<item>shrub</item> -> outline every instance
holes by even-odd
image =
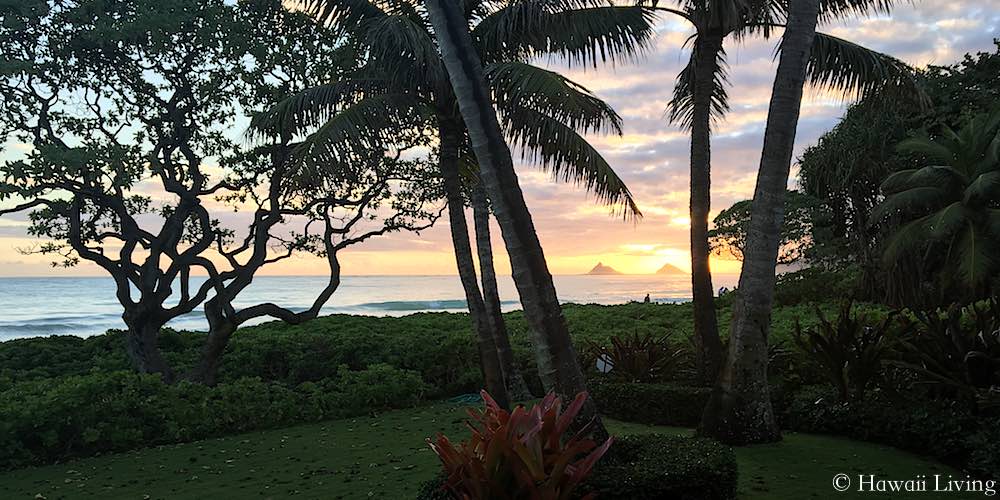
[[[576,492],[575,497],[596,493],[599,500],[724,500],[735,498],[738,478],[737,464],[733,450],[712,440],[652,434],[617,436],[615,443]],[[442,487],[444,477],[440,476],[422,484],[417,496],[417,500],[447,500],[455,498]]]
[[[346,417],[384,408],[411,406],[419,400],[424,387],[417,374],[384,365],[376,365],[362,371],[343,371],[319,384],[306,384],[290,387],[254,378],[243,378],[211,387],[185,382],[174,385],[165,385],[158,376],[123,372],[112,372],[15,383],[0,393],[0,469],[154,445],[181,442],[329,418]]]
[[[956,304],[945,311],[940,310],[928,313],[916,313],[923,327],[913,339],[902,343],[908,355],[902,366],[914,371],[922,379],[922,383],[935,387],[937,391],[951,397],[959,397],[970,402],[981,400],[989,405],[993,396],[992,389],[1000,386],[1000,306],[996,297],[979,304],[973,304],[964,308]]]
[[[601,445],[585,437],[585,429],[566,439],[564,436],[587,399],[587,393],[580,393],[563,413],[561,401],[551,392],[529,410],[520,405],[510,412],[500,408],[484,390],[482,394],[486,405],[485,411],[468,410],[474,421],[467,424],[472,432],[471,438],[456,447],[443,435],[439,434],[434,442],[428,438],[428,443],[441,460],[446,474],[445,488],[458,498],[476,499],[497,498],[534,498],[540,500],[561,500],[570,498],[571,493],[590,473],[596,463],[607,451],[612,443],[611,437]]]
[[[650,333],[642,335],[634,331],[632,335],[612,336],[609,347],[594,341],[587,342],[588,360],[603,361],[610,366],[610,376],[621,382],[638,382],[647,383],[658,382],[668,379],[677,373],[687,358],[687,353],[685,349],[672,346],[670,342],[670,335],[656,336]]]
[[[610,417],[625,421],[656,425],[692,427],[698,424],[711,393],[711,388],[661,384],[624,383],[596,381],[590,384],[591,391],[601,413]]]
[[[1000,418],[987,419],[972,415],[964,405],[923,400],[890,399],[880,394],[863,401],[840,402],[831,390],[825,387],[810,387],[796,393],[784,409],[782,420],[787,428],[802,432],[832,434],[861,440],[881,443],[902,449],[933,456],[942,461],[967,470],[970,474],[991,475],[997,472],[996,464],[1000,457],[1000,443],[996,429],[1000,428]]]
[[[866,392],[882,373],[883,364],[894,350],[897,344],[897,337],[891,332],[895,315],[891,314],[878,322],[861,313],[853,314],[851,302],[845,302],[841,307],[837,318],[831,323],[817,307],[816,314],[820,323],[815,327],[803,330],[797,321],[793,338],[796,345],[820,366],[829,381],[837,390],[841,400],[859,400],[864,398]]]
[[[614,446],[581,488],[581,492],[596,492],[600,500],[720,500],[736,498],[737,484],[737,464],[733,450],[710,439],[657,435],[629,435],[617,439]]]

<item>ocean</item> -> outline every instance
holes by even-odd
[[[0,341],[26,337],[57,335],[91,336],[124,326],[111,279],[104,277],[39,277],[35,278],[0,278]],[[397,316],[427,311],[465,311],[464,295],[457,276],[343,276],[341,286],[322,310],[323,315],[338,313],[379,316]],[[686,275],[563,275],[554,277],[559,298],[562,303],[615,304],[643,300],[647,293],[655,302],[681,302],[690,300],[690,277]],[[326,281],[326,277],[258,277],[236,302],[237,307],[268,301],[295,310],[305,310]],[[498,278],[503,310],[520,309],[515,287],[509,275]],[[178,329],[205,330],[207,323],[199,310],[175,319],[168,326]],[[734,288],[738,275],[714,275],[715,287]]]

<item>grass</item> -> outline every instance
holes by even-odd
[[[62,464],[11,471],[0,474],[0,499],[50,499],[101,498],[157,499],[238,498],[412,499],[420,482],[433,476],[439,465],[425,444],[423,439],[440,431],[458,437],[465,412],[458,406],[442,403],[368,417],[332,421],[85,459]],[[834,474],[872,474],[891,479],[909,479],[918,474],[958,474],[953,469],[891,448],[837,438],[789,433],[781,443],[737,448],[740,471],[740,499],[869,498],[934,498],[934,493],[908,495],[835,493],[830,485]],[[656,427],[608,421],[613,433],[688,433],[687,429]],[[981,498],[949,493],[948,499]]]

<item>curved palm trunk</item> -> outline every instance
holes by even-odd
[[[471,35],[458,2],[451,0],[427,0],[426,5],[453,89],[481,170],[481,175],[504,239],[525,315],[532,332],[540,376],[546,388],[553,390],[565,401],[586,390],[586,386],[543,252],[514,170],[510,150],[503,136],[483,75],[482,66],[472,42]],[[578,429],[592,421],[591,433],[599,441],[608,434],[600,421],[593,398],[588,397],[575,422]]]
[[[710,254],[708,237],[709,215],[711,207],[711,167],[710,128],[712,99],[715,73],[719,70],[717,60],[723,41],[723,33],[706,33],[698,37],[694,50],[694,81],[692,91],[693,102],[691,127],[690,164],[690,247],[692,271],[692,291],[694,330],[694,340],[696,347],[697,376],[700,383],[707,385],[713,384],[719,372],[723,355],[723,348],[719,335],[710,267]]]
[[[503,318],[494,264],[489,222],[490,213],[487,196],[481,182],[473,187],[470,196],[474,219],[474,227],[486,316],[490,325],[504,375],[507,389],[513,401],[529,399],[531,394],[523,377],[516,365],[509,340],[509,335]]]
[[[780,58],[770,102],[760,166],[756,185],[743,267],[733,311],[728,358],[703,417],[699,432],[731,444],[740,444],[775,441],[781,438],[772,409],[767,379],[768,348],[767,339],[771,317],[776,266],[783,212],[784,200],[806,72],[806,65],[816,27],[819,0],[792,0],[789,7],[788,22],[782,41]]]
[[[451,234],[459,275],[465,294],[468,307],[477,339],[480,362],[487,391],[502,408],[509,408],[509,401],[499,355],[490,326],[485,306],[478,285],[467,223],[465,217],[461,180],[458,167],[459,152],[462,136],[462,131],[459,125],[442,118],[439,132],[440,142],[440,169],[444,182],[447,199]]]

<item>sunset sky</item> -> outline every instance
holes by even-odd
[[[577,186],[555,183],[548,175],[529,165],[519,165],[519,177],[553,274],[583,274],[599,261],[628,273],[651,273],[666,262],[688,270],[687,206],[688,192],[688,137],[683,131],[665,122],[664,113],[676,76],[689,55],[682,45],[691,32],[685,24],[671,19],[662,19],[655,49],[634,64],[564,72],[609,102],[624,118],[624,137],[592,137],[592,141],[631,188],[645,216],[637,225],[620,221]],[[992,39],[1000,34],[1000,0],[916,0],[913,5],[902,3],[890,17],[850,20],[819,29],[890,54],[915,65],[951,64],[968,52],[992,50]],[[713,140],[713,214],[734,202],[751,196],[759,158],[768,101],[775,68],[773,42],[754,41],[740,45],[729,43],[731,114],[717,126]],[[455,266],[445,222],[419,235],[400,234],[370,241],[343,254],[344,274],[455,274]],[[20,255],[15,249],[33,243],[24,233],[26,216],[0,217],[0,276],[53,275],[101,275],[96,267],[85,263],[73,270],[52,270],[46,257]],[[797,154],[835,124],[846,104],[841,98],[807,90],[797,136]],[[311,258],[292,259],[270,269],[269,274],[313,274],[319,268]],[[715,272],[738,272],[740,263],[718,259],[712,264]],[[510,272],[505,255],[498,255],[497,263],[502,273]],[[496,252],[502,253],[502,241],[494,230]],[[549,65],[559,69],[558,60]]]

